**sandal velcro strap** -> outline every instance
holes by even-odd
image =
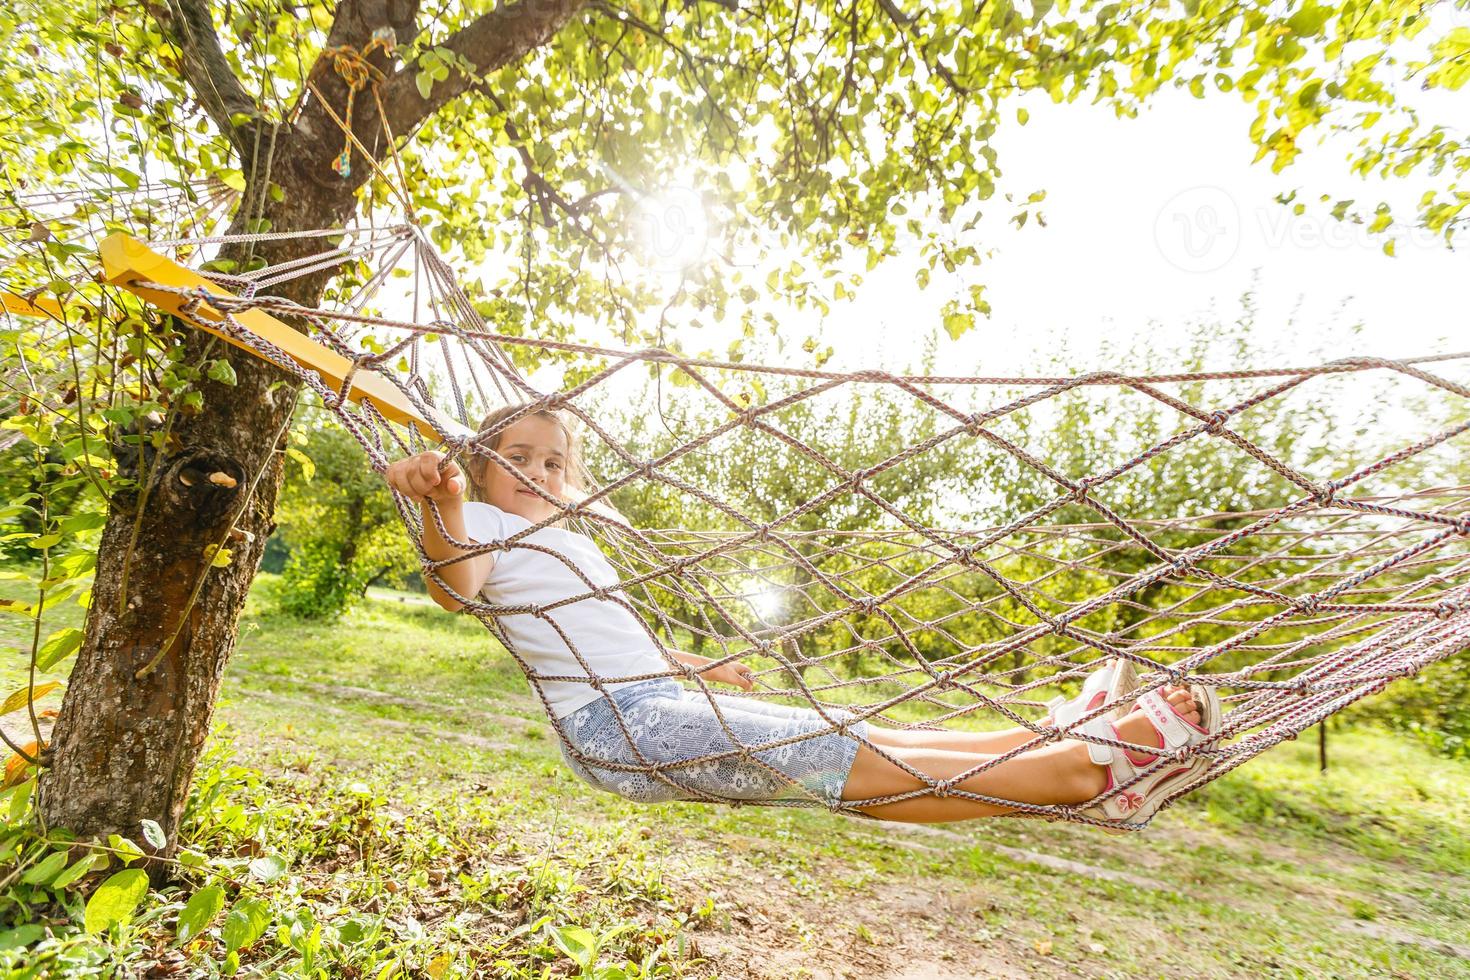
[[[1165,747],[1176,748],[1189,744],[1199,731],[1186,722],[1156,689],[1139,698],[1138,703],[1148,715],[1154,726],[1163,735]]]
[[[1091,703],[1101,694],[1107,700],[1109,690],[1115,679],[1115,666],[1111,662],[1091,672],[1087,677],[1079,694],[1072,699],[1068,699],[1063,695],[1057,695],[1046,703],[1049,723],[1060,728],[1068,726],[1090,710]]]
[[[1117,741],[1121,740],[1114,726],[1105,718],[1096,718],[1084,724],[1080,730],[1085,735]],[[1088,754],[1094,764],[1104,766],[1110,765],[1116,753],[1112,746],[1087,741]]]

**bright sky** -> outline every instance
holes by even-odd
[[[1012,191],[1045,188],[1047,228],[998,229],[996,259],[981,268],[994,316],[959,344],[952,362],[998,371],[1026,371],[1036,351],[1054,351],[1062,339],[1083,363],[1103,338],[1149,337],[1151,346],[1168,348],[1184,337],[1191,319],[1232,321],[1240,310],[1238,297],[1254,283],[1260,301],[1257,322],[1278,337],[1284,361],[1296,360],[1325,345],[1335,357],[1351,353],[1399,356],[1451,349],[1456,333],[1465,344],[1464,258],[1424,235],[1402,238],[1392,259],[1358,226],[1340,224],[1315,207],[1297,218],[1273,197],[1300,185],[1310,205],[1322,191],[1375,202],[1384,196],[1412,204],[1424,188],[1353,178],[1343,160],[1350,144],[1306,147],[1294,166],[1276,176],[1264,162],[1253,165],[1249,107],[1235,98],[1194,99],[1181,92],[1161,93],[1137,120],[1118,119],[1106,108],[1031,99],[1029,125],[1005,127],[997,137],[1001,166]],[[892,352],[910,348],[910,324],[937,322],[946,284],[941,276],[928,293],[917,291],[905,269],[877,269],[857,307],[868,313],[858,331],[878,333]]]
[[[911,356],[915,331],[937,326],[941,304],[977,274],[986,284],[994,314],[958,343],[942,346],[951,369],[988,373],[1035,372],[1038,352],[1055,352],[1064,342],[1079,371],[1097,366],[1091,357],[1105,337],[1117,342],[1146,336],[1153,347],[1168,349],[1183,341],[1191,321],[1233,320],[1240,311],[1239,297],[1253,285],[1259,301],[1258,323],[1277,339],[1284,362],[1313,357],[1316,351],[1394,356],[1449,350],[1465,329],[1463,281],[1466,261],[1424,234],[1401,237],[1392,258],[1358,226],[1335,222],[1318,206],[1298,218],[1273,198],[1299,185],[1309,204],[1323,191],[1364,200],[1414,201],[1423,187],[1361,180],[1346,172],[1347,143],[1310,147],[1280,176],[1252,160],[1249,107],[1231,98],[1200,99],[1164,92],[1136,119],[1119,119],[1106,108],[1029,99],[1030,124],[1006,126],[997,138],[1005,184],[1013,193],[1045,188],[1047,228],[1030,223],[1018,233],[1006,220],[1013,209],[997,206],[988,241],[999,253],[977,271],[937,276],[928,291],[913,284],[914,261],[892,260],[873,272],[851,309],[838,308],[824,331],[844,363],[874,366]]]
[[[923,338],[938,332],[940,373],[1029,376],[1055,371],[1052,356],[1073,372],[1137,367],[1101,356],[1100,345],[1171,352],[1184,346],[1197,323],[1232,323],[1241,315],[1241,294],[1253,290],[1257,305],[1255,337],[1280,352],[1256,365],[1301,366],[1352,355],[1402,357],[1470,349],[1464,305],[1465,260],[1425,233],[1400,232],[1393,258],[1360,226],[1334,221],[1317,199],[1323,192],[1369,204],[1388,199],[1402,224],[1427,185],[1411,179],[1392,182],[1354,177],[1345,162],[1353,141],[1304,146],[1294,165],[1279,175],[1252,161],[1251,108],[1232,95],[1197,100],[1185,93],[1165,91],[1137,119],[1118,119],[1110,109],[1077,103],[1056,105],[1043,95],[1010,104],[1008,116],[1023,104],[1031,113],[1028,125],[1004,125],[997,137],[1002,189],[1021,201],[1033,190],[1046,189],[1046,228],[1031,222],[1018,232],[1008,220],[1016,209],[996,196],[983,224],[984,244],[998,253],[980,267],[947,275],[939,268],[926,291],[915,284],[916,247],[870,272],[855,302],[836,304],[824,323],[813,314],[791,313],[781,318],[789,352],[763,358],[811,364],[794,346],[813,333],[836,349],[828,368],[915,368]],[[979,276],[994,313],[956,343],[941,334],[941,306]],[[724,350],[739,318],[731,316],[723,328],[674,331],[684,350]],[[1313,387],[1318,397],[1345,398],[1362,410],[1371,389],[1345,382]],[[1391,404],[1383,421],[1410,431],[1419,429],[1403,404]],[[1309,209],[1299,218],[1273,198],[1296,187]],[[616,382],[619,395],[637,401],[643,372],[630,372]],[[1429,105],[1417,92],[1415,100],[1431,119],[1455,119],[1447,104]],[[559,387],[557,373],[546,370],[531,379],[543,391]],[[588,324],[587,339],[608,340],[596,325]],[[1459,362],[1445,372],[1462,380],[1468,372]]]
[[[1399,357],[1468,348],[1463,287],[1466,260],[1429,235],[1401,228],[1393,258],[1361,226],[1334,221],[1317,199],[1322,192],[1372,205],[1389,199],[1402,226],[1427,185],[1414,179],[1365,181],[1348,172],[1349,138],[1304,147],[1295,164],[1279,175],[1252,161],[1251,108],[1232,95],[1198,100],[1173,90],[1160,92],[1137,119],[1119,119],[1108,107],[1053,103],[1043,95],[1011,102],[1006,115],[1025,105],[1030,123],[1004,125],[996,138],[1003,189],[1021,200],[1033,190],[1046,189],[1044,229],[1033,221],[1018,232],[1008,220],[1017,209],[995,197],[981,226],[984,246],[998,252],[981,266],[946,275],[940,268],[926,291],[915,285],[916,247],[870,272],[855,302],[836,304],[824,323],[813,313],[784,314],[783,334],[795,343],[814,333],[837,350],[830,367],[899,369],[914,362],[921,337],[939,331],[942,305],[975,280],[986,283],[993,314],[957,342],[942,338],[939,349],[946,373],[1037,374],[1048,356],[1060,353],[1077,372],[1126,365],[1102,363],[1097,350],[1105,340],[1126,348],[1132,340],[1166,352],[1186,342],[1192,324],[1235,321],[1243,292],[1254,289],[1259,337],[1278,347],[1277,364],[1303,364],[1350,355]],[[684,350],[724,350],[737,318],[729,317],[727,327],[675,330]],[[1430,103],[1416,93],[1415,101],[1435,119],[1456,119],[1446,98]],[[1298,187],[1308,210],[1299,218],[1273,198]],[[673,195],[676,225],[687,196]],[[556,386],[550,372],[534,379],[539,386]],[[595,325],[586,325],[589,339],[605,340]]]
[[[836,348],[830,368],[915,369],[924,339],[937,334],[941,373],[989,375],[1033,375],[1064,370],[1128,369],[1137,366],[1101,355],[1101,345],[1168,352],[1182,348],[1199,324],[1236,322],[1244,293],[1252,290],[1257,305],[1255,338],[1275,348],[1256,365],[1299,366],[1352,355],[1402,357],[1470,349],[1464,298],[1465,260],[1432,236],[1406,228],[1425,189],[1444,186],[1449,178],[1361,179],[1350,173],[1347,161],[1357,137],[1338,137],[1321,146],[1306,142],[1292,167],[1273,175],[1267,161],[1253,164],[1252,108],[1232,93],[1197,99],[1178,89],[1158,92],[1136,119],[1119,119],[1110,108],[1080,102],[1057,105],[1042,93],[1009,101],[995,142],[1002,174],[998,189],[1022,201],[1033,191],[1046,190],[1046,228],[1033,221],[1018,231],[1010,221],[1017,208],[996,195],[988,205],[977,243],[996,254],[982,265],[947,274],[938,268],[927,290],[914,282],[920,254],[914,242],[869,274],[854,301],[836,304],[825,322],[809,311],[781,314],[786,354],[761,354],[762,359],[811,365],[795,346],[810,335]],[[678,188],[651,197],[650,225],[661,236],[672,226],[695,230],[664,254],[697,259],[703,239],[697,194]],[[1361,226],[1335,221],[1318,199],[1323,193],[1367,206],[1389,199],[1400,226],[1393,258]],[[979,280],[994,312],[958,341],[943,337],[941,307]],[[689,312],[677,311],[670,338],[687,351],[724,351],[739,327],[732,313],[721,327],[678,328]],[[1457,95],[1411,89],[1398,95],[1431,120],[1456,121],[1462,114]],[[604,322],[578,323],[578,338],[621,347]],[[645,373],[630,370],[607,387],[634,399]],[[1309,207],[1300,217],[1274,199],[1294,189]],[[559,369],[534,374],[532,383],[545,392],[560,387]],[[679,276],[669,270],[663,279],[671,296]],[[491,280],[501,271],[494,258],[484,271]],[[748,279],[761,289],[767,265]],[[1015,121],[1020,107],[1030,111],[1027,126]]]

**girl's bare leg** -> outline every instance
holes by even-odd
[[[940,748],[973,754],[1001,754],[1037,739],[1039,735],[1029,729],[1020,727],[988,732],[970,732],[896,729],[880,729],[870,725],[868,733],[869,740],[876,744],[893,748]]]
[[[956,788],[996,798],[1036,804],[1079,803],[1100,794],[1106,785],[1105,770],[1091,762],[1084,742],[1069,740],[1028,751],[957,783]],[[928,784],[864,744],[860,748],[842,794],[844,800],[859,801],[926,789]],[[940,798],[930,794],[890,803],[859,807],[865,812],[881,819],[919,823],[951,821],[1003,814],[1015,808],[953,797]],[[996,753],[972,753],[939,746],[908,745],[884,747],[884,751],[934,780],[950,780],[995,757]],[[1139,710],[1115,723],[1122,740],[1144,745],[1161,743],[1152,722]],[[1198,722],[1198,710],[1187,688],[1165,689],[1165,696],[1186,719]]]

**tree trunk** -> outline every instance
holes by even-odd
[[[84,838],[118,832],[137,840],[140,820],[155,819],[168,836],[162,856],[171,855],[199,751],[208,731],[222,673],[234,646],[237,619],[262,556],[284,470],[277,443],[289,421],[297,386],[285,373],[234,347],[187,330],[186,362],[225,357],[235,369],[236,386],[200,381],[204,410],[174,422],[174,440],[157,454],[144,493],[113,498],[102,540],[84,639],[42,769],[37,806],[47,825],[68,827]],[[344,140],[327,107],[346,108],[348,88],[326,59],[310,70],[323,99],[305,99],[294,121],[272,125],[230,70],[206,0],[171,0],[164,19],[183,56],[179,66],[198,101],[246,164],[248,188],[231,231],[244,231],[248,217],[268,219],[275,233],[342,226],[356,209],[355,193],[373,170],[356,152],[349,180],[332,171]],[[516,0],[488,9],[443,42],[444,47],[477,66],[475,76],[457,73],[435,85],[432,96],[419,92],[413,68],[394,69],[391,56],[369,44],[383,27],[402,39],[417,37],[418,0],[346,0],[338,6],[326,46],[363,52],[384,76],[382,99],[393,132],[407,138],[427,118],[494,71],[546,43],[576,14],[584,0]],[[223,258],[255,255],[274,265],[317,250],[319,240],[303,239],[227,248]],[[356,139],[380,158],[387,152],[375,99],[360,99],[351,120]],[[318,304],[331,269],[286,282],[272,291],[305,305]],[[206,551],[228,534],[233,553],[228,567],[212,568]],[[265,157],[275,171],[259,177],[252,169]],[[159,861],[150,870],[156,882],[166,877]],[[212,473],[225,473],[230,480],[211,483]]]
[[[338,561],[341,568],[348,569],[355,560],[359,546],[359,540],[364,531],[362,518],[363,502],[361,496],[356,496],[349,502],[345,522],[346,532],[343,543],[339,549]]]
[[[85,632],[41,774],[37,803],[46,826],[65,826],[84,838],[120,833],[152,852],[140,838],[140,820],[153,819],[164,829],[168,843],[158,854],[172,856],[196,761],[209,730],[221,678],[235,642],[238,618],[274,524],[273,514],[284,471],[283,440],[299,385],[285,372],[235,347],[188,329],[184,346],[186,364],[227,357],[237,376],[233,387],[201,379],[204,408],[195,415],[176,414],[169,444],[156,454],[146,474],[146,489],[113,497],[102,538]],[[341,225],[351,215],[354,188],[344,180],[334,185],[277,174],[272,177],[287,193],[270,215],[277,230]],[[274,265],[318,248],[308,240],[257,244],[252,252]],[[283,284],[280,293],[308,305],[318,302],[328,276],[322,273]],[[211,567],[208,552],[223,538],[231,553],[227,567]],[[157,861],[150,868],[156,883],[165,879],[166,865]],[[298,172],[311,164],[304,153]],[[237,257],[247,249],[230,246]],[[156,658],[156,667],[138,676]]]

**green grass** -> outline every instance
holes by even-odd
[[[566,771],[540,710],[511,660],[473,619],[446,614],[417,597],[381,592],[338,624],[308,624],[272,615],[264,576],[246,611],[190,817],[191,845],[210,856],[215,872],[240,877],[248,858],[273,853],[289,863],[287,875],[256,887],[270,907],[271,928],[238,955],[240,975],[303,975],[322,963],[327,976],[409,975],[538,977],[576,972],[577,939],[601,939],[600,976],[966,976],[1005,973],[1044,976],[1470,976],[1470,851],[1464,828],[1470,813],[1470,764],[1433,755],[1417,743],[1363,727],[1332,732],[1330,772],[1317,773],[1315,740],[1282,745],[1160,815],[1150,832],[1119,839],[1077,826],[1008,820],[913,829],[810,811],[677,804],[638,806],[586,787]],[[170,932],[187,890],[149,898],[152,918],[109,940],[55,940],[53,963],[116,959],[146,966]],[[194,971],[216,971],[225,946],[210,936],[180,948]],[[0,667],[7,682],[17,675],[12,658]]]

